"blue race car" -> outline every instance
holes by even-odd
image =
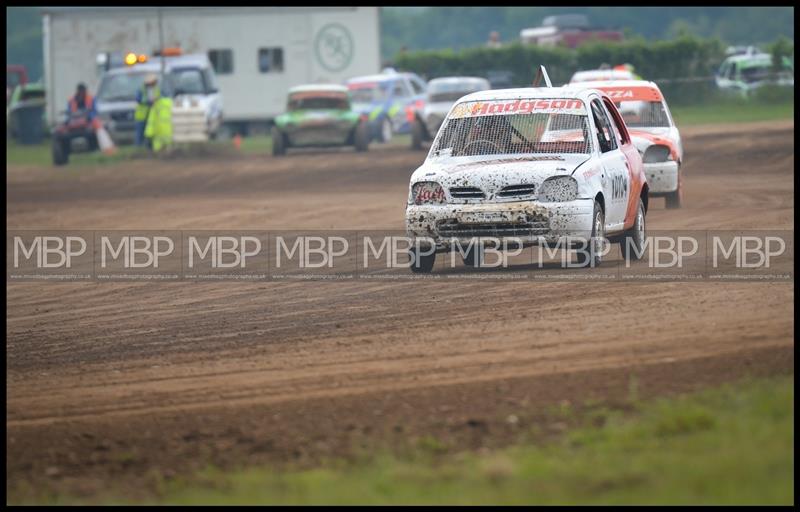
[[[388,142],[395,133],[400,134],[410,133],[416,112],[424,109],[427,85],[417,74],[386,69],[382,74],[358,77],[348,80],[346,84],[350,92],[352,106],[359,114],[367,116],[370,137],[370,141]]]

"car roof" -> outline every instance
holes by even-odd
[[[633,78],[634,74],[627,70],[620,70],[608,69],[606,70],[590,70],[578,71],[572,75],[571,81],[590,81],[603,80],[599,77],[607,77],[612,80],[629,80]]]
[[[378,74],[361,76],[351,78],[347,80],[347,83],[379,82],[392,81],[404,77],[410,77],[415,75],[414,73],[404,72],[390,72]]]
[[[759,61],[764,61],[771,60],[772,57],[771,54],[765,53],[759,53],[755,54],[748,54],[734,55],[726,58],[724,62],[733,62],[740,63],[738,62]]]
[[[554,87],[538,87],[503,89],[496,89],[474,92],[463,97],[460,101],[479,101],[502,100],[525,99],[587,99],[592,92],[602,93],[593,89],[589,89],[581,87],[576,87],[572,86]]]
[[[659,102],[664,101],[664,97],[657,84],[651,81],[641,80],[615,80],[611,81],[578,82],[571,84],[574,87],[584,87],[588,89],[594,89],[605,92],[627,90],[628,95],[623,96],[611,94],[608,95],[615,101],[652,101]]]
[[[307,84],[303,85],[295,86],[288,90],[289,95],[290,94],[301,92],[340,92],[345,94],[349,91],[346,86],[335,84]]]
[[[598,80],[594,81],[590,81],[571,84],[572,87],[598,88],[605,87],[621,88],[624,87],[649,87],[660,90],[655,82],[644,80],[615,80],[611,81]]]
[[[486,78],[474,76],[448,76],[446,77],[441,77],[432,79],[427,83],[431,84],[434,83],[438,84],[443,83],[455,83],[471,81],[490,82]]]

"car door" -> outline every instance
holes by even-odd
[[[600,161],[603,168],[601,179],[605,204],[605,218],[606,232],[611,233],[622,230],[629,197],[629,190],[630,183],[627,159],[620,149],[618,140],[608,113],[599,98],[594,98],[591,103],[591,107],[598,143],[600,155]]]
[[[642,158],[632,141],[621,114],[609,98],[603,98],[603,102],[612,124],[614,131],[619,143],[619,148],[625,159],[628,183],[627,190],[628,195],[627,204],[624,214],[622,229],[627,229],[633,226],[638,205],[638,199],[646,182]]]

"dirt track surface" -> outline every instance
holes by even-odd
[[[7,490],[29,485],[90,493],[124,477],[137,481],[155,473],[169,476],[214,463],[227,467],[262,462],[310,463],[324,456],[346,454],[358,446],[430,434],[463,449],[497,445],[514,436],[506,415],[518,415],[520,426],[531,425],[548,403],[624,399],[634,374],[644,395],[670,394],[751,374],[793,373],[793,283],[496,282],[456,281],[201,283],[19,283],[7,284]],[[7,229],[104,229],[402,229],[408,178],[425,155],[398,148],[380,148],[365,155],[350,152],[295,154],[279,160],[266,156],[241,156],[228,160],[133,162],[106,168],[59,171],[46,168],[8,167]],[[685,208],[666,211],[662,199],[652,199],[648,229],[793,229],[793,122],[701,127],[685,129]]]

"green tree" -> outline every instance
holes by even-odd
[[[772,56],[772,70],[773,74],[777,74],[781,72],[784,67],[786,61],[790,59],[793,55],[793,42],[782,36],[769,46],[769,52]]]

